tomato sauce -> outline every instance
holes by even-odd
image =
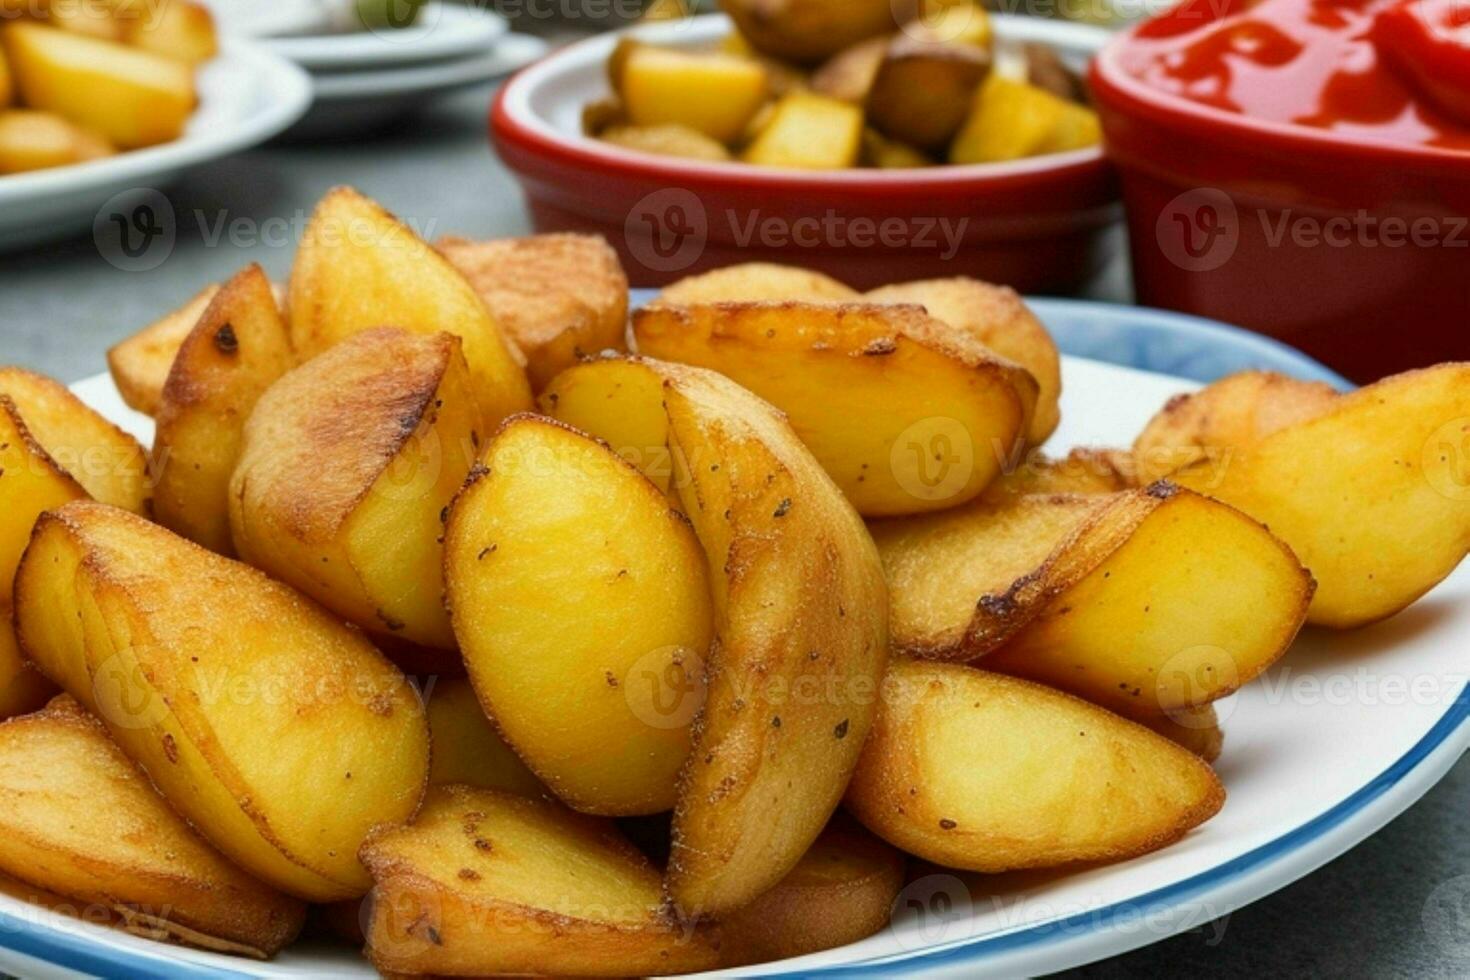
[[[1470,117],[1456,110],[1460,94],[1470,106],[1470,90],[1456,81],[1452,93],[1444,88],[1445,72],[1415,71],[1433,56],[1454,65],[1457,76],[1470,80],[1470,18],[1459,19],[1459,12],[1470,9],[1470,0],[1187,0],[1183,4],[1141,26],[1120,57],[1123,68],[1146,84],[1192,101],[1266,121],[1314,127],[1358,138],[1470,151]],[[1412,37],[1396,27],[1406,10],[1431,24]]]

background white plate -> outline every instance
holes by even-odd
[[[203,0],[213,15],[220,30],[230,35],[259,38],[303,32],[318,28],[327,19],[321,0]]]
[[[204,66],[198,75],[200,102],[181,139],[165,144],[75,165],[0,177],[0,249],[11,249],[87,231],[108,199],[122,192],[141,188],[160,190],[188,168],[261,143],[285,130],[305,113],[313,98],[310,79],[301,69],[250,41],[224,38],[219,56]]]
[[[363,30],[358,32],[270,38],[265,43],[274,51],[311,70],[356,70],[477,55],[487,52],[508,29],[506,21],[497,14],[477,6],[459,6],[433,1],[424,6],[414,24],[402,29]]]

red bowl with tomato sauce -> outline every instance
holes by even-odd
[[[1190,0],[1118,37],[1095,61],[1090,75],[1109,154],[1121,174],[1139,302],[1237,323],[1288,342],[1360,382],[1436,361],[1470,358],[1470,0],[1420,0],[1399,10],[1401,0]]]

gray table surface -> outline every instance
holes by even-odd
[[[69,382],[105,370],[106,347],[187,298],[205,283],[222,280],[251,260],[277,278],[289,272],[295,233],[317,199],[334,184],[352,184],[435,236],[450,232],[489,237],[522,234],[529,230],[519,191],[488,146],[484,128],[490,88],[469,90],[423,109],[417,117],[386,132],[348,144],[266,147],[201,169],[167,191],[178,221],[178,241],[166,261],[150,272],[121,272],[102,257],[91,237],[0,257],[0,360],[39,370]],[[1279,974],[1357,977],[1470,977],[1470,761],[1463,761],[1417,805],[1361,846],[1297,883],[1215,924],[1073,972],[1079,976],[1116,977],[1175,975],[1238,977]],[[1424,929],[1425,904],[1435,888],[1457,877],[1457,929]],[[1115,269],[1100,295],[1123,299],[1123,271]],[[278,234],[284,226],[294,230],[283,242]]]

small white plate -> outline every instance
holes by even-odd
[[[209,7],[221,32],[233,36],[262,38],[304,33],[321,29],[328,19],[326,11],[320,0],[227,0],[204,0],[205,5]]]
[[[200,70],[198,80],[200,103],[180,140],[80,164],[0,177],[0,249],[10,249],[76,234],[91,226],[107,202],[117,194],[138,190],[159,191],[187,169],[264,142],[283,131],[304,115],[312,100],[311,80],[301,69],[250,41],[226,38],[219,55]]]
[[[436,0],[423,6],[414,25],[399,29],[364,30],[351,33],[271,38],[266,42],[271,50],[314,72],[351,71],[483,55],[499,41],[508,30],[507,22],[497,14],[480,8],[451,5]]]

